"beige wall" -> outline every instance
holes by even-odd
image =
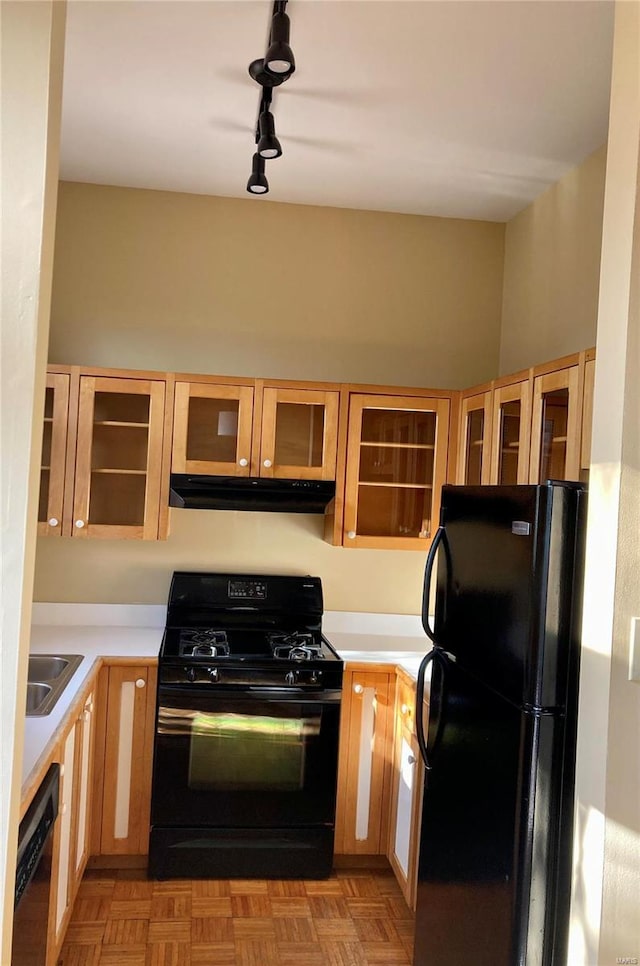
[[[495,376],[499,353],[504,228],[503,224],[272,203],[255,197],[244,200],[64,183],[60,187],[53,300],[50,359],[56,362],[293,378],[458,388]]]
[[[504,226],[498,224],[301,206],[62,183],[59,197],[50,358],[56,362],[312,379],[359,381],[455,388],[492,377],[497,369],[501,300]],[[322,540],[322,519],[313,516],[172,510],[172,534],[166,543],[147,544],[43,538],[38,542],[36,600],[165,602],[171,572],[179,568],[312,573],[322,576],[328,609],[407,613],[419,612],[424,554],[333,548]]]
[[[629,680],[631,622],[640,616],[640,390],[638,383],[640,330],[640,3],[616,2],[613,69],[604,212],[589,503],[576,789],[577,803],[570,963],[579,966],[637,961],[640,954],[640,679]]]
[[[10,964],[16,851],[21,782],[27,666],[32,599],[47,340],[50,306],[62,88],[62,69],[66,4],[42,0],[30,3],[3,2],[0,6],[2,121],[2,252],[0,384],[0,435],[2,439],[0,474],[1,538],[0,645],[0,964]]]
[[[560,357],[595,344],[606,152],[603,147],[545,192],[506,225],[502,330],[500,357],[500,374],[504,375],[540,362]]]

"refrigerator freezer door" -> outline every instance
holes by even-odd
[[[554,966],[563,960],[555,955],[562,948],[563,920],[557,910],[570,869],[570,859],[560,846],[566,811],[562,810],[564,737],[563,718],[523,712],[450,662],[445,669],[439,661],[432,670],[428,745],[432,769],[426,776],[419,861],[414,966],[449,966],[473,961],[474,966]]]
[[[445,529],[444,545],[438,558],[435,624],[435,642],[456,657],[460,665],[475,674],[516,705],[540,708],[564,708],[566,698],[568,670],[578,645],[582,574],[581,538],[585,503],[580,485],[551,483],[535,486],[443,487],[441,521]]]

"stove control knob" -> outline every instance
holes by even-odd
[[[290,685],[294,685],[297,680],[297,672],[292,670],[286,673],[285,678],[285,682]]]
[[[213,682],[217,682],[219,679],[219,669],[216,667],[207,668],[207,672],[209,679]]]
[[[195,667],[188,667],[186,670],[186,675],[189,682],[194,683],[196,675],[196,671]]]
[[[319,683],[319,681],[323,673],[321,672],[312,671],[310,675],[310,683],[314,685]]]

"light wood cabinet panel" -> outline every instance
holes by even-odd
[[[446,479],[450,404],[448,399],[374,395],[353,393],[350,397],[343,530],[343,545],[349,547],[426,550],[438,526],[441,487]]]
[[[164,455],[165,417],[165,381],[132,377],[84,374],[75,366],[66,373],[52,371],[48,373],[39,508],[39,533],[46,535],[111,538],[157,539],[167,534],[159,532],[160,505],[163,475],[166,471]]]
[[[415,683],[409,683],[399,675],[396,687],[395,717],[391,804],[388,851],[388,857],[409,907],[415,909],[417,882],[417,865],[419,845],[424,777],[424,766],[420,755],[415,729]]]
[[[75,860],[74,874],[76,882],[80,880],[87,862],[90,850],[90,818],[93,758],[95,704],[93,691],[85,701],[76,725],[76,752],[75,771],[77,778],[75,785],[76,798],[74,804],[74,852]]]
[[[489,483],[491,471],[491,420],[492,392],[490,388],[484,391],[463,396],[461,402],[458,459],[456,480],[457,484],[478,485]]]
[[[64,490],[69,410],[70,375],[62,373],[48,373],[46,381],[44,423],[42,449],[40,490],[38,513],[38,534],[50,536],[60,536],[62,532],[64,502]]]
[[[343,684],[335,850],[337,854],[386,854],[390,781],[390,766],[393,720],[394,675],[379,671],[357,670],[345,672]]]
[[[71,911],[73,900],[74,868],[74,856],[72,832],[75,789],[75,769],[76,727],[75,722],[61,742],[60,770],[59,814],[54,835],[51,902],[48,952],[57,950],[61,943]]]
[[[501,385],[494,389],[492,402],[491,459],[490,483],[510,485],[527,483],[529,478],[531,415],[531,389],[529,378],[506,385]]]
[[[178,381],[175,386],[174,424],[171,468],[173,473],[237,476],[249,476],[251,472],[251,444],[254,390],[251,386],[188,382]]]
[[[158,530],[164,415],[164,383],[156,381],[81,376],[80,386],[75,483],[73,507],[73,534],[77,537],[107,537],[157,539]]]
[[[593,403],[595,372],[595,360],[593,350],[587,353],[584,368],[584,383],[582,413],[582,428],[580,464],[581,468],[588,475],[591,459],[592,425],[593,419]],[[584,472],[581,478],[585,478]]]
[[[108,667],[104,719],[100,725],[100,748],[96,745],[96,755],[103,751],[103,773],[95,788],[101,796],[101,808],[96,811],[95,819],[99,822],[99,855],[146,854],[148,849],[151,784],[151,766],[156,697],[157,668],[141,665],[137,666],[112,666]]]
[[[339,392],[307,389],[292,389],[267,387],[263,389],[259,467],[259,475],[278,478],[331,480],[335,479],[336,471]]]
[[[580,435],[582,392],[582,378],[579,365],[575,365],[535,377],[533,385],[530,474],[528,482],[537,483],[550,479],[578,481],[580,471]]]

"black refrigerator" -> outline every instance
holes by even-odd
[[[550,481],[537,486],[443,486],[440,525],[427,560],[423,601],[423,625],[434,646],[422,661],[418,677],[418,709],[422,709],[428,675],[428,716],[417,714],[418,739],[426,766],[418,873],[414,966],[565,966],[570,893],[576,726],[586,506],[586,492],[580,484]],[[437,573],[433,628],[428,615],[433,570]]]

